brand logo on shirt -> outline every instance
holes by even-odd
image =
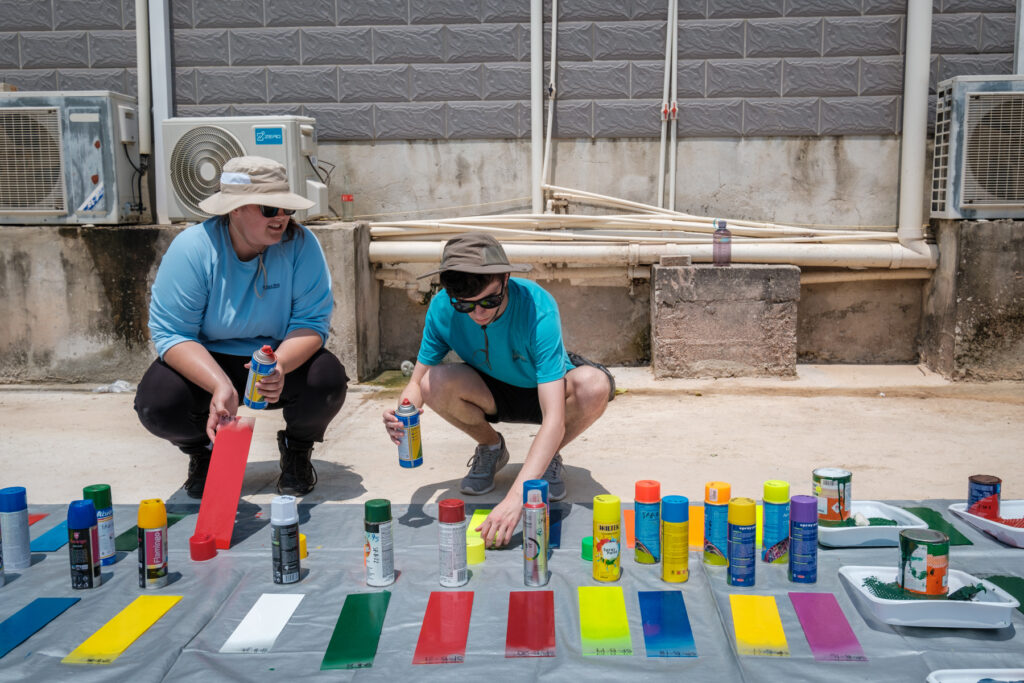
[[[527,359],[523,356],[519,354],[516,350],[512,350],[512,358],[513,362],[521,362],[519,361],[525,362]]]
[[[268,284],[264,286],[264,291],[273,289],[277,289],[281,287],[281,283],[275,283],[271,284]]]

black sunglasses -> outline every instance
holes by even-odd
[[[468,301],[451,297],[450,302],[455,310],[462,313],[468,313],[474,310],[478,306],[484,309],[488,310],[496,308],[501,305],[504,298],[504,283],[501,289],[496,293],[474,301]]]
[[[282,212],[286,217],[295,214],[296,210],[284,209],[264,205],[260,205],[260,210],[263,217],[268,218],[272,218],[278,215],[278,212]]]

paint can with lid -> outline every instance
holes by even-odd
[[[930,529],[911,528],[900,531],[899,544],[900,557],[897,582],[904,591],[933,598],[941,598],[947,595],[948,589],[947,579],[949,558],[949,540],[946,534]]]
[[[461,587],[469,581],[468,568],[466,531],[467,523],[464,502],[458,499],[451,498],[440,501],[438,505],[439,537],[439,581],[443,587]]]
[[[829,527],[839,526],[850,517],[850,507],[852,491],[852,472],[841,468],[827,467],[813,470],[812,475],[813,491],[818,500],[818,515],[819,525]]]
[[[277,363],[276,356],[271,346],[265,345],[260,349],[254,351],[250,364],[250,368],[244,395],[244,403],[247,407],[258,410],[267,407],[267,402],[255,385],[272,373]]]
[[[967,503],[967,511],[986,517],[998,517],[1000,509],[1001,478],[990,475],[973,475],[969,477]]]

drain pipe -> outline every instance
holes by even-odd
[[[925,158],[927,138],[927,112],[930,69],[932,9],[932,0],[909,0],[907,8],[906,51],[904,80],[898,227],[897,232],[900,244],[919,253],[929,253],[929,247],[924,243],[923,220],[923,196],[925,177]]]
[[[140,115],[140,119],[148,119],[152,115],[152,128],[150,135],[153,141],[152,167],[158,170],[153,175],[155,189],[156,221],[161,224],[170,224],[167,202],[169,178],[159,170],[164,168],[163,136],[161,123],[172,115],[174,105],[170,30],[171,26],[169,4],[164,0],[148,0],[149,7],[147,32],[150,66],[145,75],[150,80],[149,87],[152,99],[152,114],[148,110]],[[147,0],[136,0],[136,15],[139,16],[139,8],[146,5]],[[139,76],[141,82],[142,75],[141,70]]]
[[[139,154],[149,156],[152,152],[151,96],[149,23],[148,0],[136,0],[135,7],[137,57],[137,85],[138,95],[137,100],[139,112],[138,122]]]
[[[531,23],[530,27],[531,47],[531,186],[532,213],[539,214],[544,210],[541,186],[543,143],[543,104],[542,100],[543,84],[543,0],[531,0]]]
[[[678,0],[673,0],[671,14],[672,60],[670,120],[669,175],[669,191],[668,210],[675,211],[677,158],[677,115],[678,111],[677,94],[678,31]]]
[[[666,139],[670,108],[669,100],[670,94],[671,63],[672,49],[672,10],[675,0],[669,0],[666,19],[666,37],[663,82],[663,93],[661,109],[661,124],[658,169],[657,194],[657,206],[664,209],[665,158],[666,154]]]

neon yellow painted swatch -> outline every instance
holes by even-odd
[[[481,525],[490,513],[491,509],[478,509],[473,512],[470,522],[467,527],[466,534],[467,538],[480,537],[480,533],[474,530]]]
[[[138,597],[62,660],[66,664],[109,664],[115,661],[129,646],[178,602],[183,596],[152,596],[144,595]]]
[[[578,590],[582,651],[584,655],[632,655],[633,652],[623,591],[620,586],[579,586]]]
[[[756,507],[755,536],[755,548],[763,548],[763,504],[757,504]]]
[[[750,656],[777,656],[788,657],[790,653],[774,596],[730,594],[729,598],[731,607],[738,654]]]

